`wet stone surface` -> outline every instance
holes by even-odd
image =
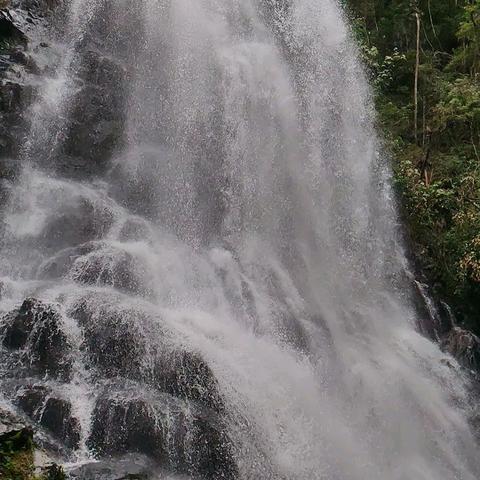
[[[3,356],[16,370],[5,390],[16,407],[67,450],[76,451],[84,440],[88,448],[98,459],[135,454],[145,455],[161,468],[196,478],[232,479],[238,474],[223,414],[223,403],[215,376],[205,361],[196,353],[173,346],[153,327],[159,320],[136,308],[125,309],[101,293],[92,292],[73,303],[68,315],[79,327],[81,343],[73,345],[63,331],[64,315],[58,306],[28,297],[18,309],[5,314],[0,322]],[[82,424],[73,405],[77,400],[68,393],[70,384],[74,381],[73,359],[82,364],[91,393],[92,406],[89,415],[88,436],[82,441]],[[76,471],[77,479],[99,468],[100,478],[115,478],[116,472],[93,465]],[[144,474],[144,470],[134,470],[134,474]]]

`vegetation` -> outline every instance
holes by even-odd
[[[35,475],[34,456],[35,449],[33,439],[33,432],[30,428],[26,427],[0,436],[0,478],[3,480],[65,480],[66,476],[62,468],[54,464],[48,467],[39,475]]]
[[[371,75],[376,99],[379,127],[385,134],[386,144],[393,158],[396,182],[415,257],[438,294],[451,304],[458,319],[468,327],[480,334],[480,216],[480,0],[345,0],[347,13],[351,18],[364,60]]]

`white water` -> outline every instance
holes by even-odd
[[[168,331],[168,342],[200,352],[213,370],[226,404],[227,425],[242,479],[366,480],[476,480],[480,473],[480,455],[466,421],[468,400],[459,371],[446,365],[437,346],[416,333],[416,313],[410,305],[404,279],[406,262],[399,242],[388,169],[374,131],[369,89],[338,6],[332,0],[149,0],[108,5],[100,0],[72,0],[64,42],[65,53],[53,85],[49,78],[34,111],[32,133],[24,150],[25,169],[4,219],[8,230],[1,263],[7,287],[1,306],[7,312],[29,295],[60,303],[65,312],[84,295],[98,315],[107,307],[128,322],[139,321],[130,311],[149,312],[154,321],[146,327],[152,344],[166,341],[159,331]],[[82,55],[80,45],[94,18],[103,18],[103,28],[127,39],[132,51],[111,51],[128,69],[125,146],[112,160],[112,170],[100,178],[81,181],[63,178],[44,168],[41,152],[54,152],[74,92],[75,58]],[[81,217],[85,205],[94,225],[96,249],[77,257],[60,278],[46,279],[42,272],[62,250],[87,240],[68,233],[54,236],[48,227],[53,218]],[[92,262],[109,271],[126,252],[135,258],[135,274],[143,280],[136,294],[116,294],[114,285],[85,286],[78,280]],[[87,439],[96,390],[79,358],[71,384],[57,386],[71,399]],[[78,326],[64,314],[72,342],[82,342]],[[80,456],[88,453],[84,444]]]

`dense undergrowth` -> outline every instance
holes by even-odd
[[[468,327],[480,334],[480,205],[480,0],[423,0],[416,2],[401,0],[345,0],[347,13],[351,18],[364,60],[371,75],[375,94],[379,125],[392,156],[396,182],[415,260],[426,275],[437,293],[451,304],[458,319]],[[415,77],[417,77],[417,92],[415,96]]]

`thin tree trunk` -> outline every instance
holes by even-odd
[[[425,146],[426,125],[426,114],[425,101],[425,97],[423,97],[422,100],[422,148],[426,147]]]
[[[419,70],[420,48],[420,16],[418,11],[415,12],[417,27],[416,50],[415,78],[414,81],[414,131],[415,143],[418,144],[418,134],[417,130],[418,114],[418,82]]]

